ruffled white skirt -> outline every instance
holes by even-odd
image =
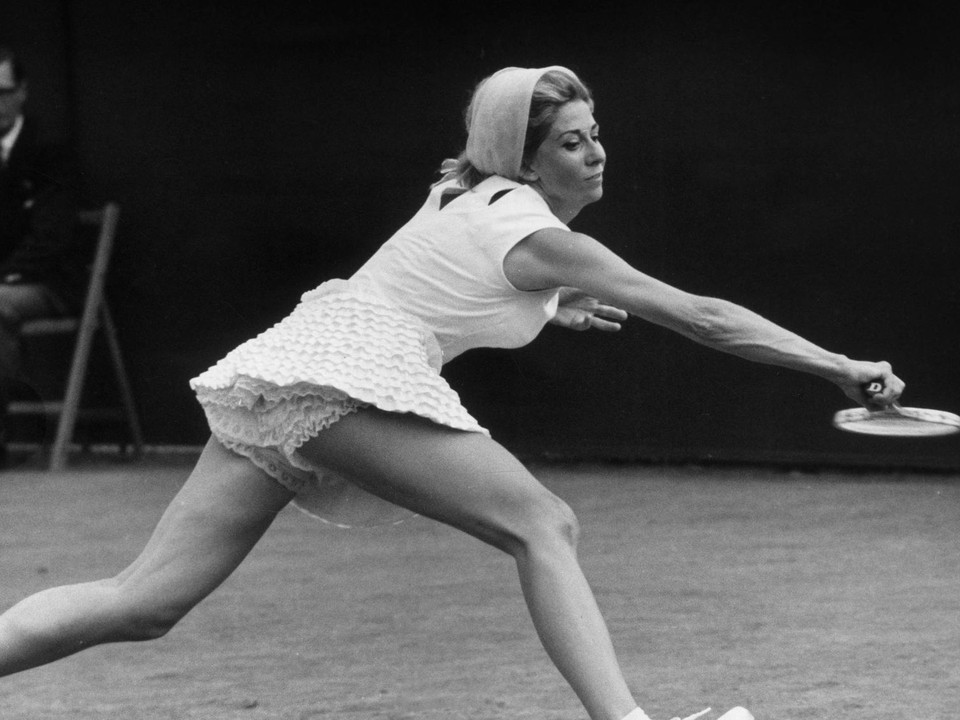
[[[293,503],[308,513],[339,526],[354,527],[398,522],[413,514],[361,490],[350,478],[313,463],[299,453],[300,446],[348,413],[369,405],[391,412],[413,413],[455,429],[488,434],[462,406],[459,397],[439,374],[442,361],[437,341],[426,325],[384,299],[345,280],[332,280],[303,295],[300,304],[284,320],[230,352],[211,368],[189,382],[205,412],[213,435],[225,446],[247,458],[297,495]]]

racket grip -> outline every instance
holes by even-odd
[[[878,380],[876,380],[866,383],[864,383],[862,387],[863,391],[867,397],[872,398],[882,393],[884,387],[882,381]]]

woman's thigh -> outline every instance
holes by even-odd
[[[247,460],[228,450],[211,438],[192,473],[166,510],[141,555],[116,578],[131,593],[149,603],[184,612],[218,586],[241,562],[293,495]]]
[[[411,414],[398,414],[367,408],[346,416],[310,440],[299,451],[308,459],[349,477],[365,490],[425,516],[445,522],[503,549],[512,541],[530,531],[532,520],[570,519],[569,508],[532,476],[520,461],[498,443],[483,434],[452,429]]]

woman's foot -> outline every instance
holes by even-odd
[[[753,715],[743,707],[738,706],[729,710],[716,720],[754,720]],[[684,718],[675,718],[672,720],[695,720],[700,717],[711,711],[710,707]]]
[[[745,708],[737,706],[724,713],[718,720],[754,720],[754,716]]]

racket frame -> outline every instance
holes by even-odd
[[[896,403],[882,410],[871,410],[867,408],[852,408],[839,411],[834,415],[833,424],[839,429],[850,432],[883,436],[919,437],[948,435],[960,432],[960,416],[949,412],[923,408],[903,407]]]

